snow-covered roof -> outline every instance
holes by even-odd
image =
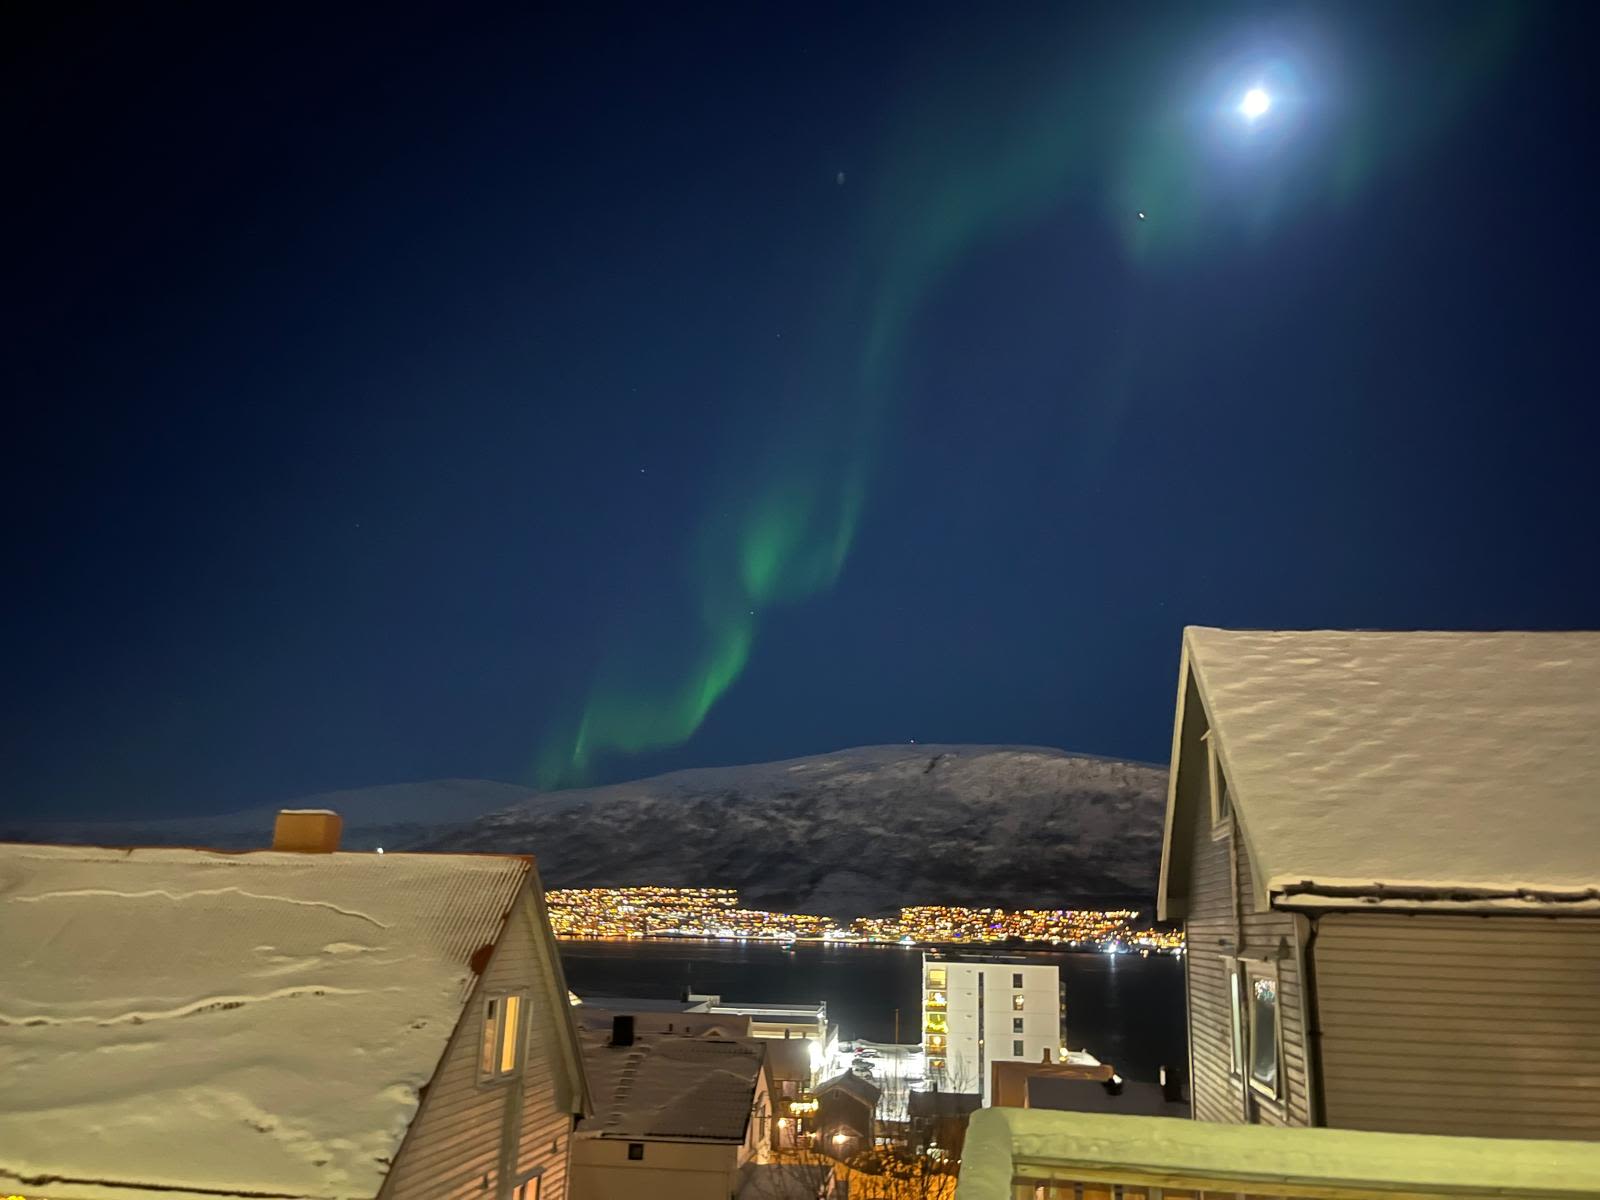
[[[418,1090],[433,1074],[475,979],[474,954],[495,940],[533,864],[525,858],[476,855],[225,853],[193,850],[0,845],[0,1175],[0,1184],[31,1197],[130,1197],[162,1190],[325,1198],[374,1197],[418,1107]]]
[[[1185,654],[1208,718],[1255,874],[1257,906],[1329,903],[1500,907],[1515,911],[1600,905],[1600,632],[1241,632],[1192,627],[1185,631]]]
[[[578,1127],[579,1136],[643,1139],[656,1138],[740,1142],[745,1138],[763,1060],[764,1047],[760,1039],[708,1039],[676,1034],[641,1034],[629,1046],[612,1046],[609,1032],[580,1029],[584,1065],[597,1112]]]

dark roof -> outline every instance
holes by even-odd
[[[811,1075],[810,1044],[805,1038],[766,1039],[767,1060],[772,1077],[776,1079],[809,1079]]]
[[[580,1136],[625,1137],[635,1140],[662,1137],[738,1142],[744,1139],[765,1051],[761,1043],[753,1039],[714,1040],[673,1034],[639,1034],[631,1046],[616,1047],[609,1044],[609,1034],[586,1029],[580,1032],[584,1053],[584,1065],[596,1102],[597,1114],[579,1125]]]
[[[847,1071],[821,1083],[814,1089],[814,1093],[819,1096],[828,1091],[842,1089],[870,1107],[875,1107],[881,1095],[881,1089],[851,1071]]]
[[[1143,1116],[1191,1117],[1188,1100],[1167,1101],[1159,1084],[1124,1081],[1119,1094],[1114,1094],[1103,1081],[1057,1078],[1042,1076],[1030,1078],[1028,1082],[1028,1107],[1051,1110]]]
[[[946,1117],[965,1116],[982,1107],[982,1098],[981,1094],[937,1091],[912,1091],[908,1097],[908,1116],[913,1119],[921,1117]]]

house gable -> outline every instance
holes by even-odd
[[[540,1173],[542,1197],[564,1196],[573,1119],[587,1102],[565,986],[547,919],[543,921],[536,876],[531,878],[515,899],[437,1069],[380,1196],[385,1200],[510,1196],[517,1179],[534,1172]],[[480,1078],[479,1057],[487,999],[515,992],[529,996],[525,1056],[518,1078],[489,1083]]]

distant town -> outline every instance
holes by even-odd
[[[775,912],[741,907],[737,888],[635,887],[551,890],[547,896],[553,929],[558,937],[572,939],[619,939],[663,937],[929,945],[1032,943],[1113,953],[1181,953],[1185,942],[1182,932],[1141,925],[1138,910],[1038,909],[1013,910],[956,906],[904,906],[895,917],[862,917],[844,922],[829,916]]]

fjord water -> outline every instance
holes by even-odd
[[[675,999],[686,990],[718,994],[733,1002],[768,1003],[825,1000],[842,1039],[895,1040],[895,1009],[899,1008],[899,1041],[919,1041],[922,949],[895,946],[798,943],[791,952],[772,943],[674,939],[642,941],[564,941],[560,948],[569,988],[580,995]],[[1162,1064],[1187,1072],[1183,962],[1179,957],[1024,951],[1017,953],[1031,961],[1058,964],[1066,991],[1067,1040],[1072,1049],[1086,1049],[1130,1079],[1155,1081]]]

